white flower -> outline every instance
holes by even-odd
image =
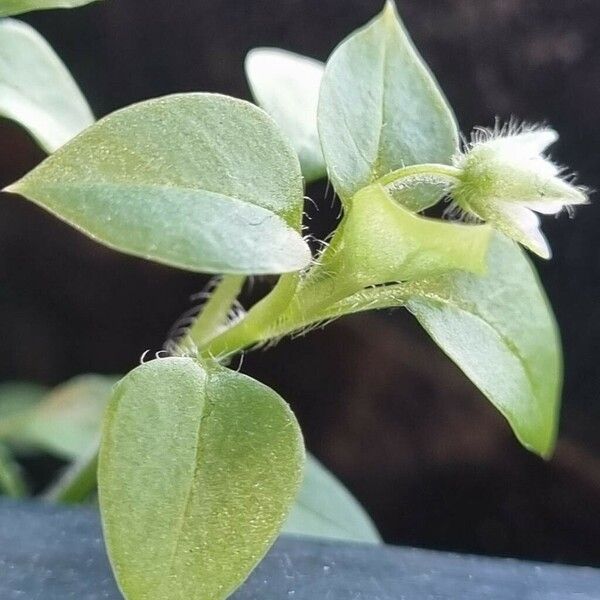
[[[550,258],[551,252],[547,241],[540,229],[540,222],[537,214],[555,214],[574,205],[587,203],[588,199],[585,189],[574,185],[564,175],[564,171],[542,154],[547,147],[557,141],[558,135],[554,130],[547,128],[516,128],[512,125],[492,131],[481,129],[475,131],[471,142],[465,150],[454,158],[454,166],[461,170],[458,181],[450,191],[453,202],[462,212],[487,222],[503,233],[519,242],[543,258]]]

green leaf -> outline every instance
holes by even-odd
[[[0,0],[0,17],[5,17],[31,11],[64,8],[74,8],[88,4],[95,0]]]
[[[303,206],[303,187],[298,159],[272,120],[260,109],[246,102],[214,94],[183,94],[147,101],[118,111],[101,120],[58,151],[27,176],[6,190],[22,194],[96,240],[120,251],[170,265],[195,271],[249,274],[276,273],[300,270],[310,262],[310,250],[299,233]]]
[[[43,386],[27,382],[14,381],[0,384],[0,438],[9,434],[12,430],[17,429],[21,426],[22,421],[33,407],[40,401],[47,392],[47,388]]]
[[[104,426],[99,465],[99,497],[108,552],[121,590],[127,599],[161,600],[216,599],[225,598],[240,585],[274,541],[299,488],[304,458],[302,437],[294,416],[281,398],[267,387],[245,376],[211,363],[206,369],[190,358],[168,358],[153,361],[136,368],[119,383],[109,406]]]
[[[372,521],[358,502],[340,482],[312,456],[307,455],[304,478],[298,497],[283,528],[282,533],[359,542],[380,543],[381,539]]]
[[[562,360],[559,334],[550,306],[533,267],[521,249],[514,243],[497,235],[490,249],[488,274],[482,278],[458,273],[433,284],[406,305],[436,342],[479,388],[506,418],[518,438],[525,447],[545,457],[551,454],[555,443],[562,382]]]
[[[27,24],[15,20],[7,19],[0,22],[0,116],[11,119],[23,126],[47,152],[51,153],[94,122],[94,117],[84,97],[67,69],[43,37]]]
[[[0,420],[0,438],[17,449],[34,450],[42,450],[66,459],[73,459],[85,454],[98,439],[103,412],[110,396],[116,378],[107,376],[93,375],[84,375],[75,378],[55,388],[33,405],[10,420],[11,427],[3,428]]]
[[[275,48],[255,48],[248,53],[245,63],[246,74],[254,97],[259,105],[269,113],[285,134],[298,154],[304,177],[307,182],[318,180],[326,175],[326,168],[317,131],[317,110],[320,86],[324,70],[324,64],[318,61],[298,54]]]
[[[432,75],[415,49],[398,16],[393,3],[388,1],[383,12],[366,26],[351,35],[334,51],[327,64],[321,88],[318,115],[318,127],[329,176],[342,200],[348,200],[360,189],[392,170],[408,165],[424,163],[448,163],[458,147],[458,133],[454,116]],[[413,209],[420,210],[440,198],[439,189],[433,196],[429,190],[420,190],[416,196],[405,191],[404,201]]]
[[[562,356],[558,330],[548,301],[534,269],[524,252],[513,242],[497,233],[490,246],[488,257],[488,272],[484,277],[458,272],[434,279],[366,290],[335,305],[321,318],[329,318],[357,311],[407,306],[446,354],[455,362],[507,419],[515,434],[525,447],[545,457],[552,453],[555,443],[562,383]]]

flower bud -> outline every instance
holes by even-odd
[[[584,189],[574,185],[563,176],[564,171],[543,155],[544,150],[558,139],[557,133],[550,128],[522,128],[516,130],[510,126],[493,132],[486,130],[477,130],[466,150],[455,157],[453,163],[462,172],[450,192],[454,205],[464,214],[489,223],[501,232],[519,242],[543,258],[550,258],[551,252],[547,241],[540,229],[540,222],[536,213],[555,214],[574,205],[587,203],[588,199]]]

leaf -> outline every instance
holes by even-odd
[[[359,542],[380,543],[381,539],[372,521],[358,502],[343,485],[311,455],[307,455],[304,478],[298,497],[283,528],[282,533]]]
[[[359,190],[392,170],[408,165],[424,163],[448,163],[458,147],[458,132],[453,114],[432,75],[415,49],[398,16],[393,2],[388,1],[382,13],[363,28],[352,34],[336,49],[328,61],[322,83],[318,113],[318,127],[329,176],[342,200],[348,200]],[[407,205],[418,211],[440,198],[436,187],[436,195],[420,190],[419,196],[405,198]]]
[[[555,444],[562,380],[562,360],[559,334],[551,309],[534,269],[522,250],[514,243],[497,235],[490,249],[488,275],[482,279],[464,274],[456,274],[437,283],[420,298],[416,297],[406,305],[436,342],[479,388],[506,418],[520,441],[527,448],[545,457],[551,454]]]
[[[303,186],[297,158],[271,119],[260,109],[246,102],[214,94],[181,94],[144,102],[113,113],[88,129],[7,190],[23,195],[98,241],[117,250],[173,266],[196,271],[248,274],[276,273],[299,270],[310,262],[310,250],[299,234],[303,203]]]
[[[324,64],[316,60],[277,48],[255,48],[248,53],[245,63],[246,74],[254,97],[259,105],[270,114],[285,134],[298,154],[304,177],[308,183],[326,176],[326,169],[317,130],[317,110],[320,85],[324,70]]]
[[[14,120],[30,132],[44,150],[50,153],[54,151],[94,122],[94,117],[84,97],[67,69],[46,41],[30,25],[11,19],[0,21],[0,116]]]
[[[43,397],[47,393],[47,389],[43,386],[27,382],[14,381],[0,384],[0,439],[14,428],[18,428],[23,418]]]
[[[488,271],[484,278],[459,271],[434,279],[367,290],[335,305],[323,318],[329,318],[362,310],[407,306],[439,346],[464,372],[507,419],[516,436],[525,447],[545,457],[552,453],[555,443],[562,382],[562,356],[558,330],[548,301],[534,269],[524,252],[513,242],[497,233],[491,243],[488,258]]]
[[[27,410],[20,413],[18,420],[12,420],[13,426],[5,430],[0,426],[0,438],[17,449],[34,450],[42,450],[66,459],[75,459],[86,453],[98,438],[102,416],[116,378],[107,376],[93,375],[81,375],[55,388]]]
[[[109,406],[104,426],[99,465],[99,497],[108,552],[120,587],[126,598],[150,600],[187,600],[191,598],[223,599],[240,585],[274,541],[299,488],[304,458],[302,437],[294,416],[281,398],[267,387],[245,376],[211,363],[206,369],[190,358],[166,358],[147,363],[130,372],[118,385]]]
[[[19,14],[30,11],[52,9],[65,8],[74,8],[88,4],[95,0],[0,0],[0,17],[4,17]]]

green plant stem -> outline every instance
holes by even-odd
[[[346,299],[350,300],[360,292],[360,283],[351,279],[340,281],[336,276],[337,271],[343,267],[343,258],[336,257],[343,244],[344,219],[341,221],[329,245],[320,256],[315,265],[297,281],[293,296],[282,302],[277,287],[250,311],[242,321],[214,338],[200,349],[201,355],[222,358],[228,357],[248,347],[274,339],[304,328],[316,322],[330,319],[350,311],[351,303],[345,303]],[[454,183],[460,180],[461,170],[450,165],[432,163],[408,166],[393,171],[378,179],[373,185],[389,186],[399,182],[421,177],[437,178]],[[348,210],[353,210],[351,201]],[[340,264],[336,264],[339,258]]]
[[[4,445],[0,445],[0,491],[11,497],[16,498],[22,497],[27,495],[27,487],[21,474],[21,470],[19,466],[13,459],[9,451]]]
[[[63,473],[55,483],[43,494],[43,498],[49,501],[60,503],[68,503],[72,504],[85,502],[96,488],[97,484],[98,448],[97,444],[94,444],[87,453],[83,455],[70,465]]]
[[[280,315],[282,315],[294,297],[300,280],[300,275],[296,273],[283,274],[278,282],[268,295],[258,302],[240,322],[214,338],[201,350],[201,354],[208,357],[219,358],[230,356],[252,345],[273,337],[277,337],[276,331]]]
[[[375,181],[384,186],[388,186],[403,180],[421,176],[430,177],[434,177],[444,179],[453,183],[460,181],[462,172],[459,168],[449,165],[433,163],[412,165],[392,171]]]
[[[245,275],[224,275],[221,279],[200,313],[188,331],[181,345],[184,349],[188,345],[198,348],[205,346],[208,341],[217,336],[226,325],[229,312],[235,300],[239,294],[245,281]]]

